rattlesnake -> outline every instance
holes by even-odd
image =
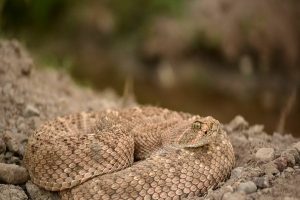
[[[58,118],[43,125],[30,136],[24,157],[24,164],[28,170],[33,182],[46,190],[59,191],[62,199],[91,199],[95,200],[102,199],[179,199],[183,197],[200,196],[206,193],[211,188],[215,187],[228,176],[235,162],[234,152],[227,136],[220,123],[212,117],[203,117],[156,107],[147,106],[122,109],[110,109],[98,112],[84,112]]]

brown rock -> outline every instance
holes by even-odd
[[[300,155],[300,142],[296,142],[298,143],[293,144],[293,146],[298,152]]]
[[[257,187],[254,182],[250,181],[247,181],[249,182],[240,183],[237,188],[238,191],[246,193],[246,194],[250,194],[251,193],[256,192],[257,188]]]
[[[27,170],[23,167],[14,164],[10,164],[0,163],[0,180],[6,183],[11,184],[21,184],[26,182],[29,178],[29,176]]]
[[[275,164],[277,169],[281,172],[288,167],[288,161],[286,157],[280,157],[274,160],[274,164]]]
[[[263,162],[267,162],[273,160],[275,156],[275,152],[273,148],[260,148],[256,153],[255,155],[256,159]]]
[[[237,116],[228,124],[227,128],[231,130],[229,131],[233,131],[242,130],[248,127],[248,123],[243,117],[238,115],[239,116]]]
[[[254,182],[258,188],[262,189],[263,188],[269,188],[270,186],[270,182],[268,177],[264,176],[265,177],[256,177],[254,180]]]
[[[26,143],[28,138],[25,134],[17,133],[16,134],[14,133],[9,132],[5,134],[5,137],[4,137],[7,148],[10,152],[16,153],[23,156],[25,148],[25,143]]]
[[[279,173],[279,169],[278,171],[277,166],[275,163],[271,162],[269,163],[268,163],[264,165],[263,166],[264,171],[266,175],[271,176],[275,175]]]
[[[21,187],[12,185],[8,185],[0,184],[0,200],[26,200],[29,198],[26,195],[26,194],[22,189]]]

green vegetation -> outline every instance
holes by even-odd
[[[183,4],[183,0],[147,0],[143,1],[135,0],[127,0],[123,1],[115,0],[111,0],[108,4],[115,14],[116,12],[117,21],[120,33],[122,34],[127,33],[131,33],[134,31],[139,30],[153,17],[159,14],[166,14],[179,15],[182,10]]]
[[[38,29],[42,30],[50,25],[54,22],[58,20],[60,16],[66,9],[69,2],[68,0],[60,1],[62,0],[42,0],[44,1],[36,0],[32,0],[28,1],[24,0],[1,0],[0,4],[2,8],[0,13],[1,17],[1,27],[7,30],[14,30],[18,31],[24,28]]]
[[[59,22],[64,15],[78,3],[81,4],[87,4],[93,1],[90,0],[82,2],[67,0],[0,0],[0,23],[2,29],[10,31],[15,31],[15,33],[23,29],[30,29],[34,31],[42,31]],[[129,0],[123,1],[113,0],[106,2],[102,2],[103,5],[109,7],[116,16],[118,28],[121,34],[127,33],[138,30],[140,28],[152,17],[160,13],[171,14],[179,13],[183,4],[183,0],[149,0],[141,2],[136,0]]]

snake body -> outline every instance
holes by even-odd
[[[59,191],[62,199],[91,199],[95,200],[102,199],[178,199],[185,197],[201,196],[211,188],[215,187],[228,176],[235,162],[232,146],[225,132],[218,121],[210,117],[205,117],[172,111],[161,108],[147,106],[122,109],[113,109],[88,113],[84,112],[58,118],[43,125],[30,136],[24,156],[24,164],[28,170],[33,182],[46,190]]]

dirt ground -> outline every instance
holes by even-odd
[[[66,73],[48,69],[37,69],[29,55],[17,41],[0,41],[0,200],[12,199],[16,200],[23,199],[58,199],[58,195],[40,189],[31,183],[25,169],[22,166],[22,159],[28,136],[42,123],[57,116],[82,111],[100,110],[111,107],[123,107],[123,100],[112,91],[108,89],[97,93],[88,88],[80,87],[73,82]],[[228,180],[209,192],[206,196],[191,198],[196,199],[224,200],[253,199],[266,200],[277,199],[291,200],[300,199],[300,139],[289,135],[283,135],[279,133],[269,134],[265,133],[262,125],[249,125],[242,116],[237,116],[230,122],[223,122],[233,144],[237,161],[235,167]]]

